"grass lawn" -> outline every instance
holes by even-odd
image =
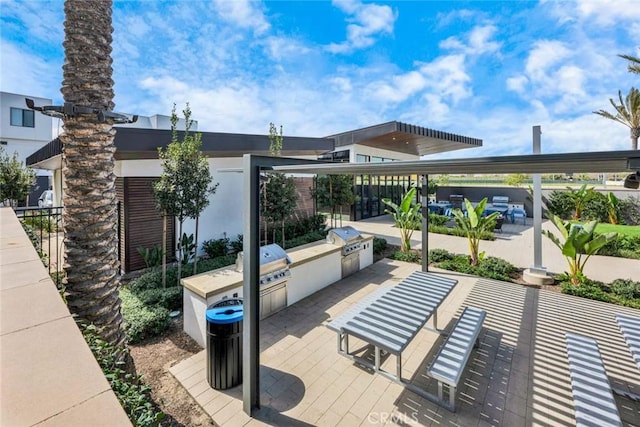
[[[633,236],[640,236],[640,226],[618,225],[611,224],[607,223],[598,223],[595,230],[598,233],[618,232],[620,235]]]

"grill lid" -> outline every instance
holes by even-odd
[[[350,226],[344,226],[346,227],[335,228],[328,231],[327,238],[327,242],[332,244],[341,245],[345,245],[353,243],[362,240],[362,236],[357,230]]]
[[[277,244],[271,244],[260,247],[259,261],[260,269],[260,274],[261,276],[279,269],[286,269],[292,261],[285,251]],[[243,272],[243,252],[239,252],[236,261],[236,271]]]

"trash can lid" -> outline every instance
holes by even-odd
[[[243,319],[243,305],[233,305],[231,306],[224,306],[210,309],[206,310],[206,318],[208,322],[219,324],[225,324],[234,323],[239,321]]]

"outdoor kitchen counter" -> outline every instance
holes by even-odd
[[[185,278],[181,280],[183,286],[202,298],[207,299],[212,296],[228,291],[242,285],[243,277],[243,273],[235,270],[235,265],[231,265],[214,270]],[[323,240],[314,242],[288,250],[287,254],[293,262],[288,266],[292,269],[296,267],[333,253],[339,253],[342,247],[327,243]],[[363,243],[373,240],[373,235],[363,235]]]
[[[200,346],[205,347],[206,341],[206,318],[205,314],[208,306],[228,298],[243,298],[243,273],[235,270],[235,265],[230,265],[222,268],[182,279],[181,282],[184,287],[183,302],[184,321],[183,325],[184,331],[196,341]],[[290,274],[286,279],[286,305],[291,305],[312,294],[338,281],[343,277],[342,266],[343,255],[341,246],[327,243],[323,240],[311,243],[291,249],[287,253],[292,262],[289,266]],[[359,253],[359,263],[360,270],[372,264],[373,260],[372,248],[373,244],[373,236],[363,234],[362,245],[363,249]]]

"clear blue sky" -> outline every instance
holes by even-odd
[[[392,2],[330,1],[147,1],[114,1],[113,61],[116,111],[145,115],[169,114],[174,101],[180,110],[188,100],[201,131],[267,133],[269,121],[284,125],[285,135],[322,136],[392,120],[396,120],[484,139],[484,148],[455,152],[452,157],[530,153],[532,125],[542,125],[543,152],[561,152],[630,149],[628,128],[592,114],[595,109],[610,108],[608,99],[640,85],[640,76],[627,73],[626,64],[617,54],[640,55],[640,6],[637,0],[504,1],[400,1]],[[61,105],[64,23],[63,1],[0,1],[1,29],[0,90],[49,98]]]

